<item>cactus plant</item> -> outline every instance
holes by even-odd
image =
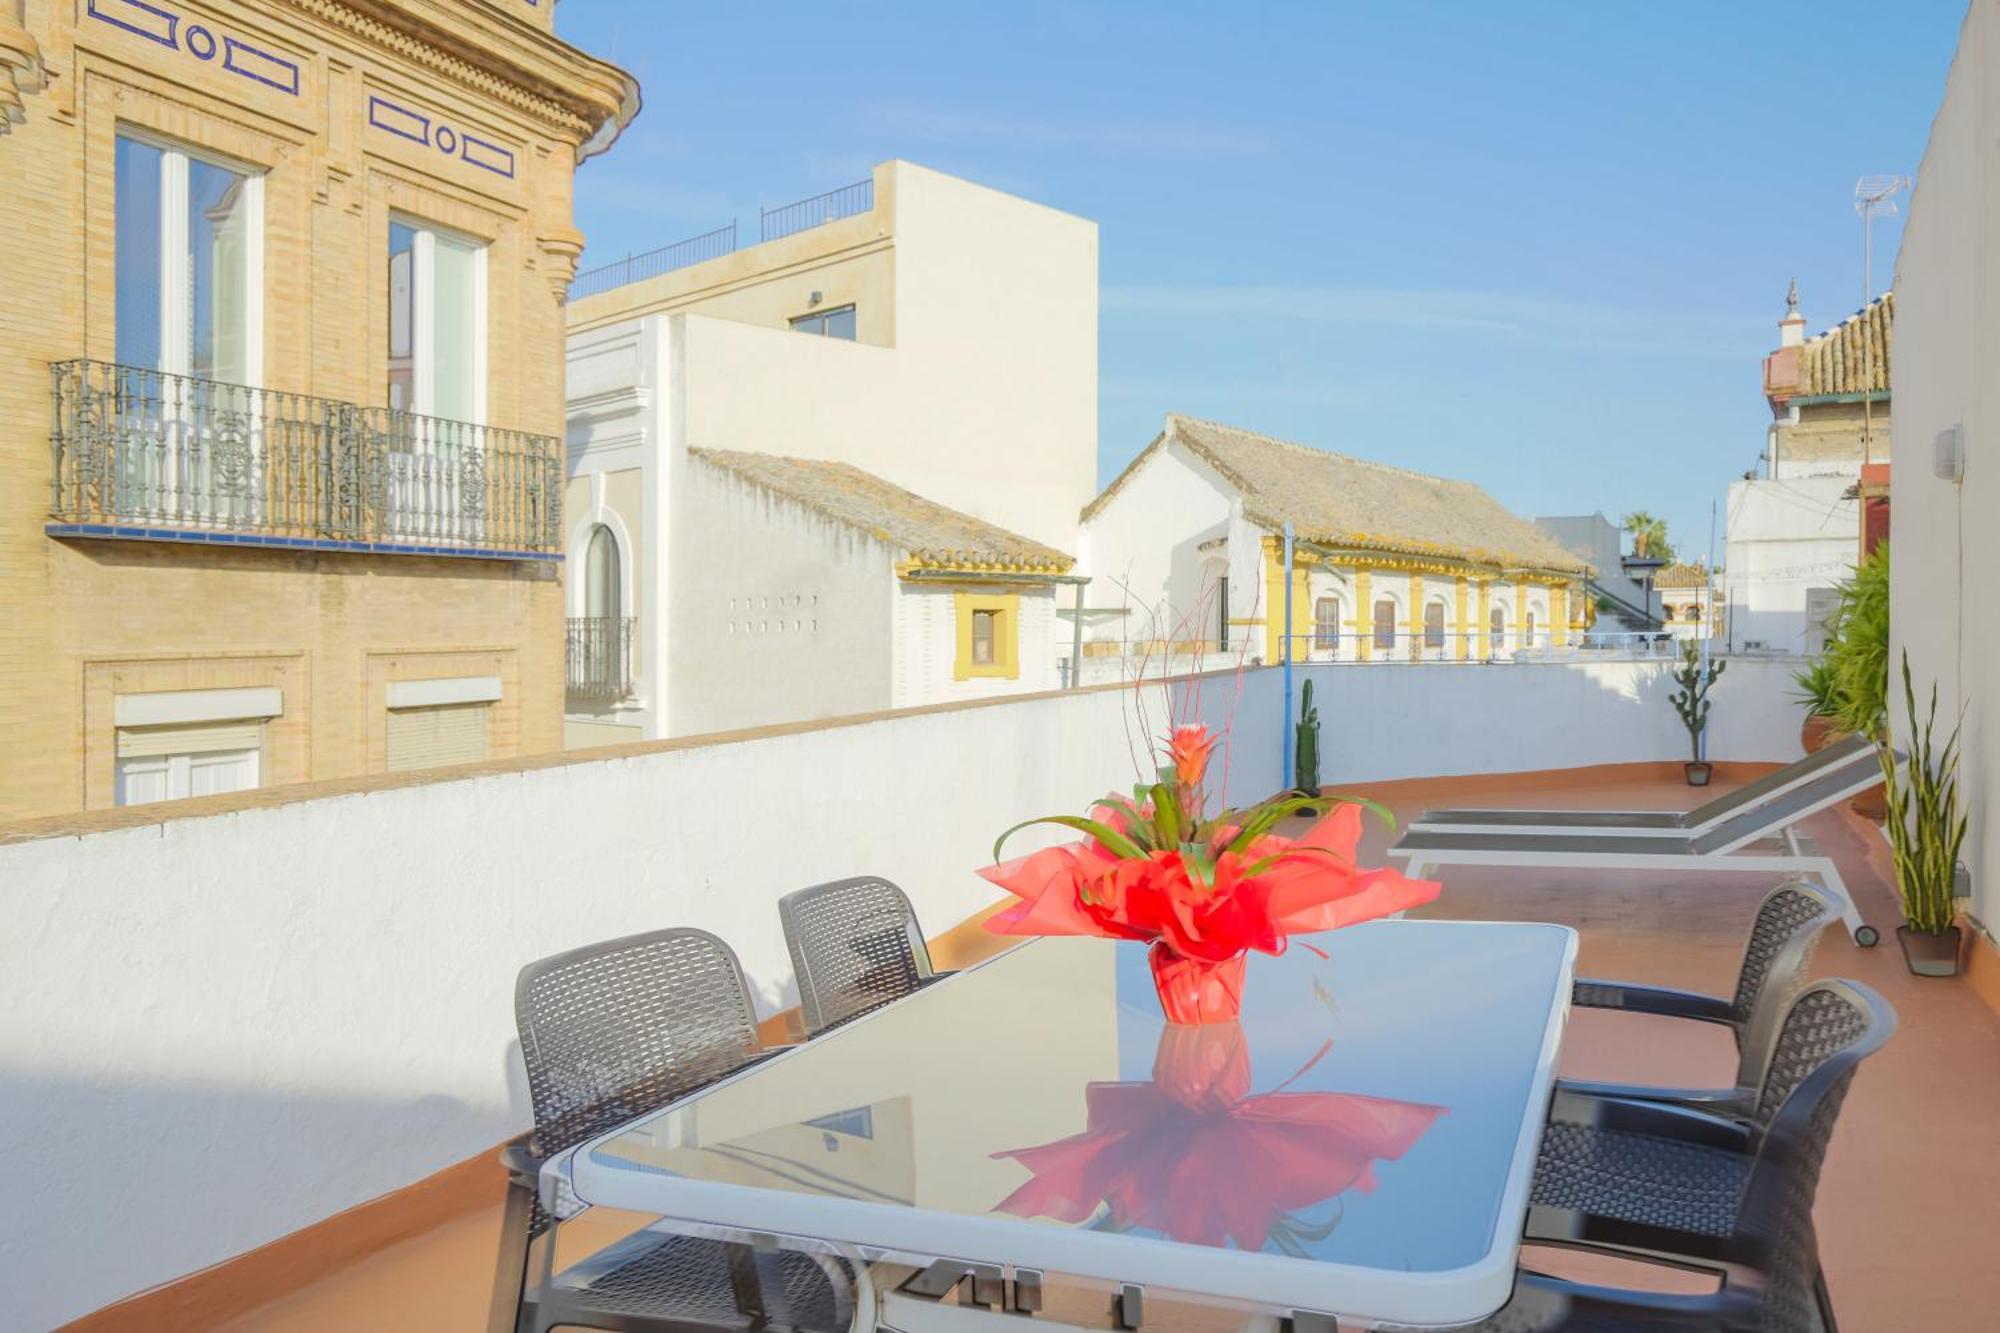
[[[1300,716],[1296,724],[1295,753],[1295,790],[1304,795],[1318,796],[1321,786],[1319,759],[1319,718],[1313,699],[1313,683],[1309,678],[1303,684]]]
[[[1690,735],[1692,763],[1703,763],[1702,742],[1712,704],[1707,698],[1709,690],[1726,668],[1727,663],[1720,659],[1711,659],[1705,663],[1701,662],[1698,646],[1692,639],[1684,644],[1681,662],[1673,674],[1673,679],[1680,688],[1669,698]]]

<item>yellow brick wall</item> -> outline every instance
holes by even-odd
[[[264,175],[263,387],[373,405],[386,402],[387,231],[392,210],[472,235],[487,245],[487,424],[559,437],[563,434],[563,292],[580,246],[570,211],[576,146],[617,107],[623,75],[546,37],[550,8],[513,0],[466,6],[449,52],[427,41],[415,2],[350,7],[335,0],[100,1],[94,11],[157,28],[149,38],[69,0],[27,0],[25,22],[54,78],[25,100],[26,120],[0,139],[0,227],[9,252],[0,291],[0,780],[0,820],[110,804],[116,693],[271,684],[283,690],[284,714],[266,728],[265,784],[380,772],[387,682],[433,675],[500,675],[506,696],[493,712],[493,755],[560,750],[563,737],[563,609],[559,566],[463,559],[220,549],[135,541],[58,540],[45,534],[50,504],[50,363],[115,354],[114,150],[120,127],[133,127],[242,162]],[[370,124],[371,95],[392,101],[512,154],[512,177]],[[230,70],[229,39],[295,66],[297,93]]]

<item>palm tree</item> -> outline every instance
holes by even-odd
[[[1673,549],[1668,539],[1666,521],[1642,510],[1625,514],[1621,525],[1633,534],[1633,556],[1642,559],[1657,559],[1670,563],[1675,559]]]

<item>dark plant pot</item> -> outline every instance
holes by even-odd
[[[1955,925],[1936,935],[1912,930],[1908,925],[1897,927],[1897,933],[1910,973],[1925,977],[1946,977],[1958,975],[1960,969],[1961,929]]]
[[[1684,764],[1684,772],[1688,786],[1703,787],[1709,785],[1712,775],[1712,764],[1707,761],[1692,761]]]

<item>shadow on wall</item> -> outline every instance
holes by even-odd
[[[326,1200],[326,1215],[413,1183],[384,1175],[384,1140],[501,1142],[526,1122],[525,1083],[518,1088],[520,1108],[476,1108],[449,1096],[376,1097],[360,1089],[286,1088],[163,1077],[88,1078],[7,1067],[0,1070],[0,1123],[8,1126],[0,1161],[13,1193],[0,1233],[0,1287],[8,1291],[8,1327],[51,1328],[121,1298],[277,1239],[297,1227],[297,1199]],[[174,1144],[226,1143],[226,1150],[173,1151]],[[144,1246],[120,1243],[117,1237],[146,1237]],[[519,1078],[508,1075],[510,1100]]]

